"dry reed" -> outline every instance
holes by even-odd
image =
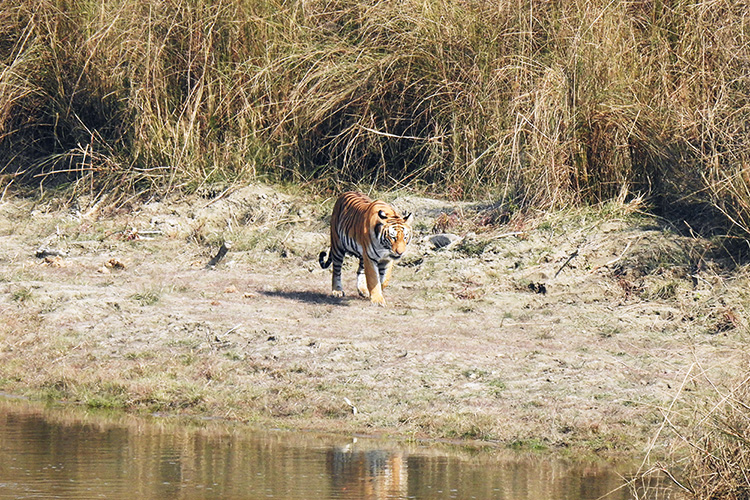
[[[293,182],[322,181],[329,186],[365,182],[391,187],[409,184],[454,197],[489,196],[515,206],[532,206],[545,209],[609,199],[624,191],[648,196],[656,207],[711,205],[745,233],[750,229],[749,121],[750,107],[748,4],[724,0],[696,3],[519,0],[515,2],[351,0],[257,0],[96,1],[8,0],[0,6],[0,166],[3,184],[52,185],[74,181],[90,191],[164,192],[173,189],[194,189],[206,183],[264,176]]]
[[[662,409],[663,421],[652,441],[652,445],[644,460],[642,469],[631,482],[632,490],[636,498],[680,498],[700,500],[743,500],[750,497],[750,408],[748,402],[750,395],[750,374],[734,385],[720,383],[710,378],[700,363],[695,363],[688,371],[672,405]],[[689,395],[692,388],[706,385],[712,396],[695,398]],[[667,450],[655,455],[663,455],[661,460],[653,461],[652,453],[657,442],[671,443]],[[672,488],[664,489],[664,484],[670,484]],[[660,477],[663,481],[654,481]]]

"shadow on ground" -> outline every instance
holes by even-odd
[[[281,298],[314,304],[325,304],[338,305],[342,306],[347,305],[350,299],[346,297],[338,298],[326,293],[307,291],[262,291],[261,293],[267,296]]]

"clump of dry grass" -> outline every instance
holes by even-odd
[[[747,5],[722,0],[693,4],[586,1],[555,3],[534,0],[510,3],[366,0],[314,0],[303,2],[219,0],[80,2],[9,0],[0,6],[0,167],[2,182],[47,185],[75,181],[78,191],[161,192],[176,188],[195,189],[206,183],[263,175],[299,182],[322,181],[332,186],[365,181],[386,186],[422,185],[452,197],[488,195],[510,204],[549,208],[610,199],[622,191],[648,194],[657,206],[712,204],[737,228],[750,229],[750,188],[747,123],[749,119]]]
[[[686,486],[693,498],[705,500],[710,499],[736,500],[745,499],[750,495],[750,426],[750,376],[737,386],[725,394],[713,405],[709,408],[698,422],[689,438],[692,450],[686,469]]]
[[[684,389],[695,385],[698,379],[704,379],[712,389],[715,397],[699,398],[689,415],[675,411],[674,406],[664,410],[664,422],[653,442],[663,439],[670,433],[674,436],[674,441],[666,455],[666,461],[659,461],[638,476],[633,483],[649,498],[655,495],[653,476],[659,472],[683,498],[702,500],[735,500],[746,499],[750,493],[750,417],[750,376],[745,377],[740,383],[726,389],[706,378],[702,370],[690,370],[678,398],[685,397]],[[650,455],[643,464],[649,461]],[[693,371],[700,375],[694,376]]]

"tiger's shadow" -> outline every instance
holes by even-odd
[[[344,306],[349,305],[348,303],[351,298],[349,297],[335,297],[329,294],[319,292],[305,291],[282,291],[277,290],[273,291],[262,291],[261,294],[271,297],[283,298],[286,299],[313,304],[326,304]]]

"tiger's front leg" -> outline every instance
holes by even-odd
[[[388,285],[394,265],[394,261],[391,260],[384,263],[381,263],[379,267],[381,287],[383,289]]]
[[[385,306],[386,302],[382,294],[379,269],[377,263],[366,257],[365,269],[366,282],[370,297],[371,303],[377,304],[381,306]]]

